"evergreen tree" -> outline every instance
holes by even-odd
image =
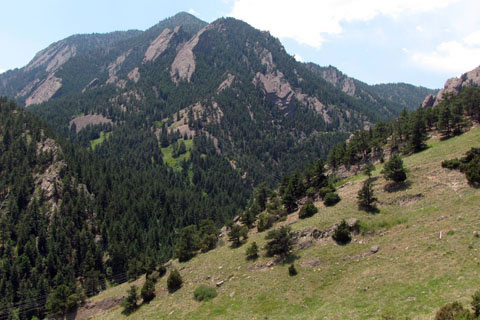
[[[167,287],[169,292],[172,293],[179,289],[182,286],[183,280],[178,270],[174,269],[175,270],[172,270],[167,280]]]
[[[200,241],[197,230],[195,225],[191,225],[186,227],[181,230],[180,234],[175,251],[175,255],[179,260],[179,262],[184,262],[190,260],[195,254],[199,249]]]
[[[141,290],[141,296],[143,300],[144,303],[147,303],[154,299],[155,295],[155,284],[153,280],[148,278],[146,278],[146,280]]]
[[[373,183],[373,182],[370,176],[364,181],[362,188],[359,191],[357,197],[358,201],[357,201],[359,210],[363,210],[369,212],[374,212],[378,210],[375,206],[374,204],[377,200],[378,199],[374,196]]]
[[[397,183],[405,181],[407,177],[406,172],[407,174],[407,172],[403,165],[403,161],[400,157],[400,156],[396,154],[391,157],[391,158],[386,164],[385,162],[384,168],[381,173],[383,174],[385,179],[387,180],[391,180]]]
[[[252,242],[251,246],[248,247],[246,251],[246,256],[247,260],[253,260],[258,258],[258,246],[255,241],[253,242]]]
[[[229,239],[232,243],[232,247],[237,247],[241,245],[242,243],[242,238],[243,240],[247,239],[248,235],[248,228],[245,226],[241,226],[234,224],[236,225],[233,225],[229,233],[228,234]]]
[[[287,213],[291,213],[297,209],[297,206],[295,192],[293,184],[290,182],[282,196],[282,202],[285,207],[287,211]]]
[[[270,231],[264,239],[269,240],[265,246],[267,256],[273,256],[278,254],[283,259],[289,256],[293,247],[293,235],[289,226],[283,226],[279,229]]]
[[[127,297],[121,303],[124,308],[123,313],[127,314],[127,315],[131,313],[137,309],[138,305],[137,306],[138,298],[137,287],[134,285],[132,285],[127,292]]]
[[[416,113],[412,115],[413,119],[411,124],[408,145],[408,151],[417,152],[423,150],[426,146],[425,142],[428,137],[427,131],[425,126],[425,122],[423,114],[421,111],[417,111]]]

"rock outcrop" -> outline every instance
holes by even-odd
[[[350,78],[346,76],[341,72],[334,67],[330,66],[321,71],[321,75],[325,80],[333,85],[338,88],[339,88],[345,93],[351,96],[355,96],[356,91],[356,87],[354,81]]]
[[[71,120],[69,124],[71,127],[74,123],[75,125],[76,131],[77,133],[88,125],[108,124],[113,124],[112,120],[107,118],[102,115],[94,114],[89,114],[89,115],[77,117]]]
[[[146,51],[144,56],[143,63],[150,61],[154,61],[167,49],[171,39],[178,31],[180,27],[176,26],[173,31],[167,28],[163,30],[161,34],[157,38],[152,41],[150,45]]]
[[[195,59],[194,55],[193,50],[198,43],[201,35],[206,31],[212,28],[211,24],[201,29],[194,37],[184,44],[178,53],[173,62],[171,66],[170,76],[175,83],[178,84],[180,80],[187,80],[187,82],[190,82],[191,77],[195,70]]]
[[[476,85],[480,85],[480,66],[468,72],[463,74],[458,78],[451,78],[446,81],[444,88],[439,91],[436,97],[429,95],[427,96],[422,104],[422,107],[428,107],[430,106],[435,107],[441,102],[444,95],[448,93],[452,93],[456,95],[464,88],[469,86]]]
[[[29,64],[25,67],[25,71],[29,71],[39,67],[45,66],[45,70],[48,72],[54,72],[58,70],[63,64],[76,55],[77,50],[75,45],[66,45],[63,41],[58,43],[54,44],[43,50],[39,52]]]
[[[34,104],[37,104],[48,101],[62,86],[62,79],[55,77],[52,72],[46,79],[42,81],[31,95],[26,99],[25,104],[27,106]]]

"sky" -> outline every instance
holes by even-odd
[[[480,1],[476,0],[245,0],[138,0],[134,1],[114,0],[42,0],[15,0],[2,3],[2,17],[0,21],[0,72],[25,66],[37,52],[54,42],[74,34],[87,33],[98,33],[134,29],[145,30],[162,20],[181,11],[188,12],[207,22],[211,22],[220,17],[231,16],[242,20],[261,30],[265,30],[281,40],[287,51],[299,61],[316,63],[323,66],[333,65],[346,74],[368,83],[404,82],[432,88],[441,88],[448,78],[455,77],[480,65]]]

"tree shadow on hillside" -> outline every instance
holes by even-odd
[[[277,263],[280,264],[284,265],[287,264],[291,264],[293,263],[301,257],[298,254],[294,253],[291,254],[285,257],[278,257],[276,260]]]
[[[409,181],[406,181],[398,183],[395,182],[389,183],[384,186],[384,191],[390,193],[401,191],[403,191],[411,187],[412,183]]]

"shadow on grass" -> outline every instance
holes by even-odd
[[[380,211],[377,206],[373,205],[369,205],[371,206],[359,206],[359,210],[367,212],[367,213],[376,214],[380,213]]]
[[[403,191],[409,188],[413,184],[409,181],[405,181],[399,183],[393,182],[385,185],[384,187],[384,191],[390,193],[401,191]]]

